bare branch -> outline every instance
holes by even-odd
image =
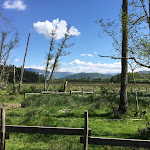
[[[145,13],[146,18],[147,16],[147,21],[149,25],[149,29],[150,27],[150,20],[147,12],[146,9],[145,5],[143,0],[140,0],[144,11]]]
[[[113,59],[131,59],[135,61],[138,65],[148,68],[150,68],[150,66],[148,65],[146,65],[138,61],[137,61],[135,57],[117,57],[111,56],[107,56],[97,55],[100,57],[107,57]]]
[[[113,59],[133,59],[133,57],[117,57],[111,56],[107,56],[97,55],[100,57],[107,57]]]

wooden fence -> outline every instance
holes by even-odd
[[[64,92],[52,91],[42,91],[42,89],[40,93],[24,93],[24,101],[26,97],[26,95],[37,95],[50,94],[56,94],[61,95],[70,94],[70,95],[74,93],[81,93],[82,97],[84,97],[84,94],[93,94],[94,96],[95,92],[93,88],[93,91],[89,92],[85,92],[83,89],[82,87],[82,91],[72,91],[72,90],[68,92]]]
[[[89,137],[91,134],[91,129],[87,129],[86,127],[86,131],[87,135],[86,135],[84,135],[85,131],[85,128],[76,128],[60,127],[51,127],[35,126],[27,126],[11,125],[5,125],[5,110],[3,109],[1,109],[1,135],[0,133],[1,139],[1,150],[5,150],[5,139],[9,139],[9,133],[27,133],[38,134],[36,133],[43,134],[48,134],[65,135],[75,135],[82,136],[86,136],[88,135]],[[86,111],[85,111],[85,114],[88,112]],[[86,117],[85,120],[87,120]],[[83,115],[85,116],[87,115],[85,115]]]
[[[91,129],[88,128],[88,111],[85,111],[84,114],[84,128],[76,128],[58,127],[52,127],[34,126],[27,126],[9,125],[5,125],[5,110],[3,109],[1,109],[1,135],[0,133],[1,139],[1,150],[5,150],[5,139],[9,139],[9,138],[8,134],[13,132],[20,133],[32,133],[37,134],[35,133],[44,134],[49,134],[68,135],[79,135],[84,137],[80,137],[80,143],[83,143],[84,145],[84,150],[88,150],[88,144],[100,145],[119,146],[127,147],[146,148],[150,148],[150,140],[129,139],[112,138],[96,137],[91,137]]]
[[[52,91],[42,91],[42,89],[40,93],[24,93],[24,101],[26,97],[26,95],[38,95],[49,94],[53,94],[64,95],[68,94],[72,95],[73,93],[76,94],[74,93],[78,94],[76,93],[81,94],[82,97],[84,97],[84,94],[93,94],[93,96],[96,95],[94,96],[98,96],[101,94],[96,94],[96,92],[93,88],[93,91],[88,92],[84,91],[83,87],[81,91],[72,91],[72,90],[68,92],[64,92]],[[150,89],[146,88],[146,90],[141,90],[139,88],[137,92],[146,92],[150,91]],[[111,91],[107,91],[110,92],[120,92],[120,90],[114,90],[114,89]],[[133,93],[134,92],[132,88],[131,89],[131,93]]]

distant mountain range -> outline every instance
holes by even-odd
[[[54,77],[55,79],[59,79],[73,74],[74,73],[68,72],[54,72]],[[36,72],[42,75],[45,75],[45,70],[36,69],[30,68],[25,68],[26,71]]]
[[[57,79],[78,79],[83,78],[92,80],[93,79],[99,78],[104,79],[109,79],[113,76],[118,74],[116,73],[109,73],[105,74],[97,73],[81,73],[75,74],[71,72],[54,72],[54,78]],[[45,70],[36,69],[30,68],[25,68],[26,71],[36,72],[43,75],[45,74]],[[150,74],[150,71],[139,71],[139,73],[146,73]]]
[[[89,80],[98,78],[105,79],[103,78],[108,79],[112,77],[112,75],[96,73],[81,73],[75,74],[71,72],[54,72],[54,78],[57,79],[81,79],[79,78],[91,79]],[[36,69],[30,68],[25,68],[26,71],[36,72],[43,75],[45,74],[45,70]]]

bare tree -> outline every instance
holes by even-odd
[[[132,73],[132,77],[134,85],[134,90],[135,88],[134,92],[135,90],[135,95],[136,107],[136,111],[140,110],[139,109],[138,95],[137,94],[138,89],[137,89],[135,77],[134,72],[137,66],[137,64],[134,65],[133,62],[131,63],[129,63]]]
[[[1,34],[2,34],[1,46],[0,53],[0,64],[2,62],[2,58],[3,50],[4,41],[6,36],[6,32],[2,32]]]
[[[18,34],[15,27],[11,24],[11,21],[10,21],[2,15],[1,11],[0,13],[0,23],[1,21],[0,30],[0,65],[2,66],[2,70],[0,70],[0,80],[4,82],[5,80],[7,83],[8,75],[9,74],[6,69],[6,68],[8,64],[8,60],[10,55],[11,50],[15,48],[18,45],[19,41]],[[7,72],[7,76],[6,74]]]
[[[69,52],[68,54],[65,50],[65,48],[69,48],[69,47],[73,46],[74,43],[73,43],[69,45],[66,44],[67,41],[72,37],[74,36],[70,35],[69,36],[70,30],[70,26],[69,26],[65,34],[64,33],[64,37],[60,42],[59,44],[58,42],[58,46],[57,51],[56,53],[54,62],[51,67],[52,68],[51,73],[50,75],[47,89],[49,89],[49,86],[52,79],[53,74],[55,70],[58,66],[58,62],[60,57],[63,56],[65,56],[69,54]]]
[[[2,32],[2,38],[1,45],[0,60],[0,64],[2,65],[2,69],[0,74],[0,78],[1,80],[5,80],[4,77],[5,77],[5,73],[6,69],[5,69],[7,65],[7,63],[10,53],[13,48],[15,48],[15,47],[18,43],[18,34],[16,33],[14,38],[12,39],[7,43],[6,44],[4,43],[8,35],[6,32]]]
[[[50,64],[51,59],[52,61],[53,55],[52,53],[54,49],[54,41],[56,37],[55,36],[55,31],[52,31],[51,35],[50,39],[51,37],[50,43],[50,47],[49,52],[47,56],[46,65],[45,76],[44,89],[45,90],[46,90],[47,80],[48,73],[48,69]]]
[[[30,37],[30,33],[29,32],[27,43],[25,54],[23,64],[21,68],[21,73],[20,80],[19,87],[18,91],[20,92],[21,90],[23,78],[24,71],[24,67],[27,53],[28,49],[29,41]]]
[[[16,88],[15,75],[15,65],[13,65],[13,91],[14,95],[16,92]]]

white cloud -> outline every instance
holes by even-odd
[[[97,55],[97,52],[95,52],[93,53]]]
[[[82,54],[79,56],[84,56],[93,57],[93,55],[91,54]]]
[[[64,62],[60,62],[60,65],[62,65],[66,66],[68,64]]]
[[[19,62],[20,60],[19,59],[15,59],[14,61]]]
[[[58,17],[57,19],[55,19],[51,22],[47,20],[45,22],[41,22],[39,21],[35,23],[33,23],[33,25],[35,29],[39,34],[43,34],[44,35],[48,38],[50,37],[53,30],[56,30],[56,39],[59,40],[57,39],[62,39],[67,30],[67,22],[64,20],[59,21]],[[69,31],[69,35],[76,36],[80,35],[80,32],[73,26],[71,26]]]
[[[27,4],[26,6],[22,0],[6,0],[3,5],[4,8],[7,9],[12,9],[21,10],[25,10],[27,8]]]
[[[87,54],[87,56],[92,57],[94,56],[91,54]]]
[[[58,71],[63,72],[69,72],[78,73],[83,72],[92,73],[96,72],[97,73],[120,73],[120,69],[108,69],[102,68],[104,69],[100,68],[102,69],[96,67],[84,66],[79,66],[75,67],[63,68],[63,67],[58,70]]]
[[[87,54],[82,54],[79,56],[85,56]]]
[[[69,63],[69,64],[74,65],[86,65],[86,63],[77,59],[75,60],[74,61]]]
[[[90,72],[94,73],[92,72],[103,73],[120,73],[121,71],[121,63],[119,62],[114,63],[110,64],[105,64],[107,63],[101,64],[99,63],[95,64],[91,62],[87,62],[87,63],[80,61],[75,60],[77,61],[75,62],[78,62],[79,65],[74,67],[61,67],[57,69],[57,72],[71,72],[76,73],[85,72],[89,72],[90,74]],[[45,66],[39,66],[34,65],[30,66],[25,66],[25,68],[31,68],[43,70],[45,69]],[[139,71],[150,71],[150,69],[146,68],[138,68],[137,67],[136,72]],[[129,71],[130,72],[131,72],[130,68]]]
[[[95,64],[91,62],[87,62],[81,61],[77,59],[69,63],[71,65],[80,65],[89,66],[101,68],[107,68],[111,69],[112,68],[117,68],[115,69],[119,68],[120,70],[121,66],[121,62],[117,62],[112,64],[108,64],[104,63],[104,64],[99,63]]]
[[[45,70],[45,66],[40,66],[33,65],[29,66],[25,66],[25,68],[31,68],[36,69]]]

